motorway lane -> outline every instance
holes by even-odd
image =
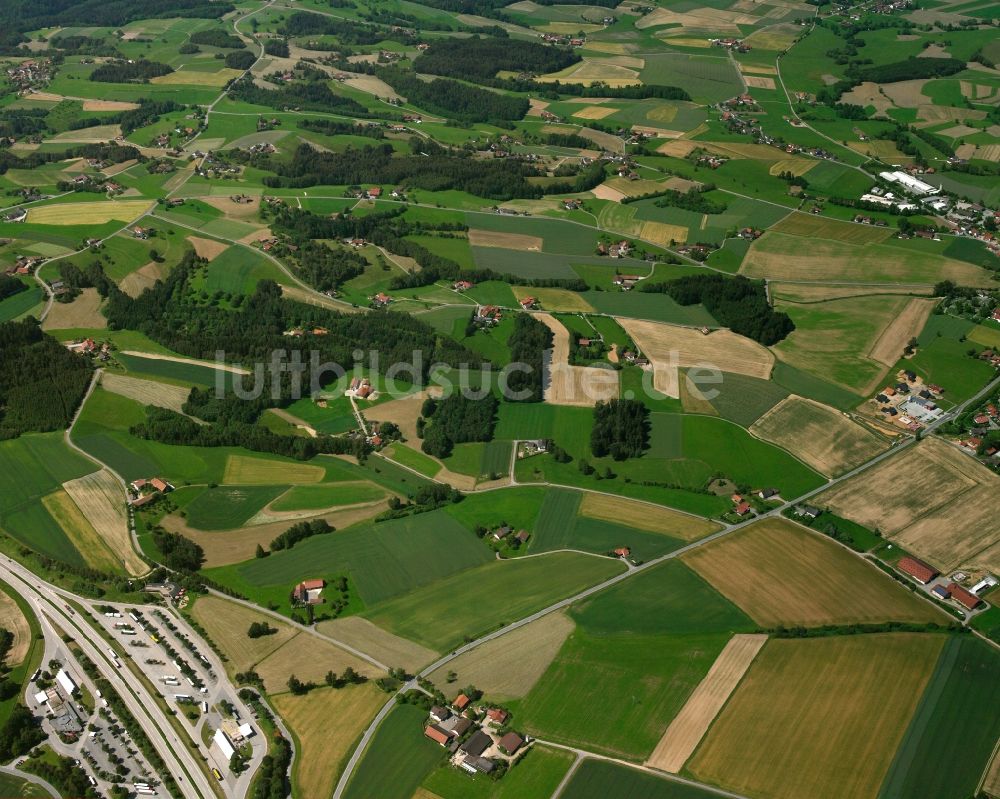
[[[125,666],[116,669],[107,651],[109,645],[87,622],[80,620],[75,611],[67,611],[63,599],[54,587],[45,583],[19,564],[4,558],[0,563],[0,575],[38,611],[43,613],[73,638],[87,657],[96,665],[101,674],[116,686],[121,697],[128,709],[145,730],[187,799],[206,799],[214,795],[213,785],[199,767],[186,742],[182,741],[162,710],[139,679]]]

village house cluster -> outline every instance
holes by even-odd
[[[897,374],[895,383],[884,387],[871,401],[876,411],[884,416],[885,420],[910,432],[915,432],[940,418],[944,412],[936,402],[946,393],[943,388],[934,384],[928,384],[912,370],[902,369]]]
[[[530,748],[530,739],[506,727],[510,715],[504,708],[481,705],[474,706],[470,698],[463,692],[455,698],[449,707],[438,705],[432,706],[424,730],[425,736],[448,750],[450,754],[449,763],[471,775],[481,774],[501,776],[507,768]]]

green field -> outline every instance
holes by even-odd
[[[225,530],[239,527],[271,501],[282,494],[288,486],[217,486],[208,489],[198,495],[185,509],[186,518],[189,524],[195,528],[203,530]]]
[[[573,754],[537,744],[516,760],[516,765],[507,772],[501,780],[492,780],[483,775],[471,776],[459,769],[450,766],[436,769],[424,780],[422,787],[442,799],[549,799],[573,762]]]
[[[532,533],[529,549],[532,553],[564,549],[573,549],[602,554],[623,546],[630,548],[633,557],[639,560],[648,560],[679,548],[683,542],[667,536],[639,530],[632,527],[578,515],[582,492],[563,489],[551,489],[547,491]]]
[[[131,375],[138,377],[145,377],[185,385],[196,385],[200,387],[215,388],[219,383],[228,388],[237,376],[230,372],[199,364],[159,359],[155,359],[117,353],[115,357],[122,363]]]
[[[445,511],[471,530],[479,525],[491,529],[504,522],[519,529],[533,530],[540,509],[550,491],[537,487],[513,487],[504,490],[485,493],[474,493],[467,495],[462,502],[448,506]]]
[[[370,620],[396,634],[418,642],[442,652],[467,638],[474,638],[522,618],[557,601],[620,573],[624,567],[611,559],[573,553],[553,553],[540,557],[493,562],[452,575],[382,604],[364,613]],[[485,558],[488,551],[470,534]],[[469,597],[468,601],[456,602],[455,597]],[[482,603],[471,600],[477,596],[482,597]],[[488,601],[502,595],[503,601]]]
[[[321,510],[338,506],[372,502],[383,497],[385,493],[376,486],[357,483],[347,485],[327,484],[295,486],[273,503],[270,508],[277,512],[307,510]]]
[[[9,476],[4,489],[0,494],[0,527],[26,545],[52,558],[80,566],[84,565],[83,559],[64,532],[41,503],[42,497],[58,489],[63,482],[89,474],[95,470],[93,463],[67,448],[60,433],[27,434],[15,439],[0,442],[0,472]]]
[[[426,714],[418,705],[400,704],[392,710],[380,725],[350,781],[344,794],[347,799],[410,799],[426,776],[445,759],[446,750],[424,736],[423,730]]]
[[[953,796],[973,796],[1000,733],[1000,681],[996,677],[1000,664],[1000,653],[983,641],[967,635],[951,638],[943,650],[937,666],[879,793],[879,799],[902,799],[918,795],[924,799],[949,799]],[[961,725],[963,736],[953,738],[948,733]],[[962,721],[974,717],[979,723],[967,727]]]
[[[365,605],[370,607],[429,585],[432,590],[442,580],[490,561],[491,553],[472,533],[442,510],[379,523],[364,523],[335,533],[313,537],[301,542],[291,549],[273,553],[270,557],[207,571],[213,578],[265,604],[266,600],[278,598],[283,607],[287,605],[289,587],[301,580],[347,572]]]
[[[561,795],[561,799],[605,799],[610,796],[619,799],[711,799],[719,795],[714,792],[675,782],[641,771],[599,760],[586,760],[577,770]]]
[[[747,428],[790,393],[775,382],[733,373],[724,373],[722,382],[710,387],[717,392],[717,396],[712,397],[708,400],[721,417]]]

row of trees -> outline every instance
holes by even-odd
[[[326,534],[334,532],[335,528],[323,519],[314,519],[316,520],[298,522],[290,527],[271,541],[270,546],[271,551],[278,551],[291,548],[301,541],[314,536]]]
[[[607,402],[599,401],[594,408],[594,423],[591,433],[591,452],[596,457],[604,457],[609,455],[618,461],[640,456],[649,444],[649,432],[648,409],[640,401],[628,399],[615,399]]]
[[[0,274],[0,300],[5,299],[28,289],[28,285],[22,281],[15,277],[3,274]]]
[[[510,373],[508,380],[508,388],[514,395],[525,391],[527,395],[522,401],[537,402],[543,401],[544,378],[543,371],[545,350],[553,346],[553,334],[550,328],[530,314],[520,313],[515,316],[513,330],[507,341],[511,356],[511,363],[520,363],[528,367],[526,371],[517,370]]]
[[[689,275],[669,282],[645,283],[640,287],[643,292],[666,293],[681,305],[691,305],[700,303],[722,324],[734,332],[752,339],[766,346],[770,346],[782,340],[795,329],[795,325],[786,313],[774,310],[769,303],[764,284],[749,280],[741,276],[729,277],[718,274]]]
[[[0,324],[0,440],[12,438],[29,431],[43,432],[67,428],[86,391],[92,372],[91,360],[71,352],[42,330],[37,320],[30,317],[21,321]]]
[[[362,136],[380,140],[385,138],[385,133],[383,127],[377,125],[348,122],[334,119],[319,117],[306,117],[298,120],[296,124],[299,128],[329,136],[342,135]]]

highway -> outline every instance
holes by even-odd
[[[142,726],[173,776],[186,799],[207,799],[215,794],[217,788],[201,769],[187,742],[182,741],[153,695],[135,674],[124,665],[116,668],[108,652],[108,643],[94,628],[75,611],[68,609],[63,591],[43,581],[17,562],[5,557],[0,562],[0,576],[30,604],[36,614],[47,617],[75,640],[81,650],[96,666],[102,675],[115,686],[128,710]]]

